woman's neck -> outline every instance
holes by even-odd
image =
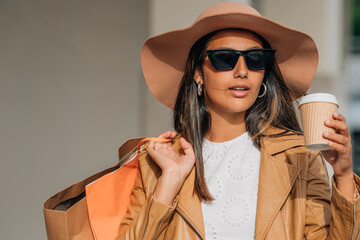
[[[245,112],[241,113],[231,114],[216,114],[216,112],[210,111],[211,119],[211,125],[210,130],[208,134],[204,138],[212,142],[223,142],[231,140],[241,135],[246,132]]]

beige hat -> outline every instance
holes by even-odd
[[[173,110],[175,103],[179,88],[180,83],[183,76],[189,52],[194,43],[203,36],[211,32],[222,29],[233,28],[237,28],[246,29],[257,33],[266,39],[270,44],[272,48],[276,50],[275,58],[278,64],[285,82],[288,87],[297,98],[305,94],[309,87],[315,74],[318,63],[318,54],[315,42],[309,35],[298,30],[287,27],[262,16],[254,9],[247,5],[235,2],[225,2],[210,7],[203,11],[193,24],[186,28],[172,31],[148,38],[145,42],[142,49],[141,56],[143,73],[146,81],[151,91],[156,98],[165,105]]]

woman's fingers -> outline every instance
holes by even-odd
[[[328,132],[324,132],[323,134],[324,138],[329,139],[328,144],[335,150],[340,153],[345,153],[350,149],[351,152],[351,139],[346,121],[345,117],[342,115],[338,113],[334,113],[333,116],[333,120],[326,120],[325,123],[326,126],[336,129],[335,133]]]
[[[158,151],[159,150],[163,148],[165,148],[163,147],[167,144],[163,143],[154,142],[154,147],[153,148]]]
[[[183,149],[185,154],[184,156],[180,156],[175,152],[171,143],[158,143],[150,140],[148,147],[146,149],[149,155],[160,168],[164,171],[176,171],[181,172],[181,175],[187,176],[192,167],[195,162],[195,156],[194,151],[191,144],[184,139],[185,138],[180,138],[180,144]],[[165,137],[173,134],[168,133],[164,133],[162,136]]]
[[[177,133],[172,131],[167,131],[159,135],[159,138],[163,138],[167,139],[169,138],[173,138],[175,137]]]
[[[329,132],[324,132],[323,137],[333,142],[340,144],[345,145],[349,144],[349,139],[346,137],[340,134],[333,133]]]
[[[335,113],[332,115],[333,119],[331,120],[326,120],[325,125],[334,129],[335,129],[335,133],[329,132],[324,132],[323,134],[324,138],[328,140],[328,145],[332,148],[326,151],[322,151],[323,155],[328,162],[332,165],[334,172],[335,176],[342,176],[352,170],[352,164],[351,151],[352,153],[351,137],[349,133],[348,127],[346,123],[346,119],[340,113]]]
[[[185,138],[180,138],[180,144],[184,151],[185,155],[194,159],[195,159],[195,156],[194,151],[191,144],[184,139]]]
[[[345,118],[340,114],[338,113],[334,113],[333,116],[334,120],[326,120],[325,123],[326,126],[336,129],[337,132],[343,135],[348,136],[349,136],[349,133],[348,126],[347,126]]]
[[[347,152],[347,148],[342,144],[336,143],[338,142],[328,141],[328,145],[333,149],[339,153],[345,153]]]
[[[150,156],[150,157],[154,158],[152,157],[156,154],[155,143],[154,141],[150,141],[146,149]]]
[[[162,170],[164,168],[166,163],[163,154],[159,152],[159,148],[157,149],[156,145],[157,144],[152,141],[151,140],[147,148],[146,149],[149,155],[158,165]]]
[[[333,114],[333,118],[341,121],[346,122],[346,120],[344,116],[341,114],[336,112],[334,113]]]

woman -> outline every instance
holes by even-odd
[[[331,197],[325,165],[319,152],[310,151],[305,148],[302,134],[295,115],[292,100],[304,95],[309,87],[316,70],[318,56],[314,41],[306,34],[279,24],[263,17],[255,10],[243,4],[226,2],[216,5],[204,11],[192,26],[182,30],[173,31],[147,39],[142,50],[142,62],[145,79],[154,95],[163,103],[174,110],[174,127],[176,131],[163,133],[160,137],[173,139],[173,143],[150,143],[146,150],[141,152],[139,159],[140,168],[127,213],[120,226],[118,239],[350,239],[359,236],[360,198],[356,195],[360,184],[360,179],[352,171],[351,148],[350,137],[344,117],[337,113],[323,124],[336,129],[336,133],[323,133],[332,149],[321,153],[332,166],[334,173]]]

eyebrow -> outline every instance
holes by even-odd
[[[261,49],[261,48],[257,46],[253,46],[255,47],[248,48],[248,50],[253,49]]]

